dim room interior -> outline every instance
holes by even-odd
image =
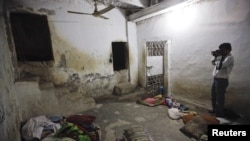
[[[167,116],[170,108],[165,99],[169,98],[175,100],[193,111],[197,109],[207,110],[211,109],[211,92],[212,76],[211,51],[216,50],[221,43],[228,42],[232,45],[232,53],[234,57],[234,67],[229,79],[229,85],[226,92],[225,108],[235,112],[239,117],[238,121],[244,124],[250,122],[250,97],[250,79],[249,75],[250,65],[250,0],[244,0],[0,0],[0,79],[0,141],[23,141],[23,128],[30,119],[41,116],[52,117],[62,117],[62,120],[69,119],[73,115],[85,115],[80,113],[86,113],[93,116],[99,129],[99,140],[108,141],[118,141],[118,131],[140,123],[148,131],[154,141],[173,140],[191,140],[178,130],[183,126],[182,121],[171,120]],[[148,105],[143,101],[147,98],[163,99],[162,103],[157,105]],[[152,118],[159,122],[158,124],[153,122]],[[136,118],[137,112],[142,114]],[[108,114],[109,110],[115,110]],[[125,114],[121,117],[114,117]],[[131,120],[124,120],[131,117]],[[150,129],[151,125],[156,124]]]

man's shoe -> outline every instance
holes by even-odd
[[[215,117],[220,118],[225,118],[225,115],[219,114],[215,114]]]
[[[215,113],[216,118],[217,117],[224,118],[225,117],[224,113]]]
[[[211,110],[208,110],[208,113],[213,114],[215,114],[215,111]]]

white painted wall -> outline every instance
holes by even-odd
[[[129,66],[129,70],[130,82],[133,84],[138,85],[138,56],[137,41],[136,24],[133,22],[127,22],[128,41],[129,51],[129,61],[130,65]]]
[[[250,0],[202,0],[198,2],[180,9],[176,9],[173,11],[147,19],[142,20],[137,22],[137,34],[139,53],[138,64],[140,73],[139,74],[139,83],[145,86],[145,42],[150,41],[171,40],[171,46],[168,51],[169,57],[168,63],[169,79],[169,87],[168,94],[171,95],[189,99],[191,101],[202,104],[206,106],[210,106],[210,89],[212,81],[212,71],[213,67],[210,62],[211,58],[211,51],[217,49],[222,42],[230,42],[232,45],[232,53],[235,58],[235,66],[232,73],[226,101],[228,107],[235,109],[239,112],[249,116],[250,112],[246,113],[243,109],[249,106],[249,102],[250,97],[248,94],[250,91],[249,82],[250,84],[250,77],[248,76],[250,52],[249,44],[250,45]]]

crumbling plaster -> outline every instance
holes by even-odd
[[[41,81],[51,81],[57,86],[68,86],[71,91],[80,91],[78,90],[86,91],[85,86],[87,85],[94,89],[107,89],[111,90],[116,83],[123,82],[127,82],[129,77],[127,72],[130,70],[126,70],[119,72],[113,72],[113,64],[109,62],[110,56],[112,53],[112,48],[111,43],[117,41],[127,42],[126,31],[126,21],[123,10],[115,9],[105,14],[111,19],[106,20],[88,15],[80,15],[67,13],[67,10],[82,11],[84,10],[89,13],[93,12],[93,5],[86,1],[74,1],[74,2],[66,0],[62,1],[42,1],[38,0],[34,1],[26,1],[11,1],[6,4],[7,6],[8,12],[15,11],[28,11],[33,13],[44,14],[48,16],[49,27],[51,35],[52,45],[53,49],[54,61],[43,63],[45,62],[18,62],[16,68],[18,77],[24,79],[27,77],[34,77],[38,76]],[[104,5],[98,4],[99,9],[104,8]],[[125,76],[120,77],[120,73]],[[94,78],[94,83],[91,82]]]
[[[0,53],[1,57],[0,62],[1,65],[0,74],[1,81],[0,86],[1,91],[0,100],[0,140],[7,141],[7,140],[18,141],[21,139],[19,130],[20,128],[20,123],[33,116],[40,115],[69,115],[87,110],[95,106],[95,102],[93,98],[106,94],[111,94],[115,84],[129,81],[129,70],[113,71],[113,64],[109,62],[110,56],[112,53],[111,42],[127,42],[126,20],[124,14],[124,10],[116,9],[104,14],[111,19],[105,20],[90,16],[69,14],[66,10],[75,10],[89,12],[93,12],[93,6],[81,0],[72,1],[68,0],[50,0],[46,1],[42,0],[23,0],[19,1],[13,0],[0,1],[0,25],[1,29],[0,33],[1,43]],[[11,33],[8,14],[13,11],[28,12],[47,15],[51,35],[54,60],[50,62],[18,62],[16,59],[13,40]],[[133,61],[134,56],[129,56],[131,61]],[[104,5],[99,5],[101,10]],[[134,83],[138,80],[132,79]],[[132,73],[138,73],[133,70]]]
[[[18,107],[20,106],[16,96],[17,94],[15,87],[13,87],[14,83],[14,69],[12,65],[10,50],[8,44],[7,39],[7,35],[5,30],[1,30],[6,28],[3,18],[3,14],[2,14],[4,10],[2,1],[0,1],[0,17],[1,15],[0,22],[0,41],[1,39],[0,46],[0,65],[1,63],[0,72],[0,81],[1,79],[0,86],[1,93],[0,96],[0,139],[1,141],[14,140],[18,141],[20,136],[19,129],[20,128],[21,114],[20,110]]]

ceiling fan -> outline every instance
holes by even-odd
[[[92,13],[85,13],[74,11],[68,11],[68,13],[79,14],[92,15],[92,16],[101,18],[106,19],[110,19],[102,15],[103,14],[113,9],[114,8],[116,8],[112,5],[109,5],[109,6],[103,9],[98,11],[97,6],[97,0],[94,0],[94,12]]]

